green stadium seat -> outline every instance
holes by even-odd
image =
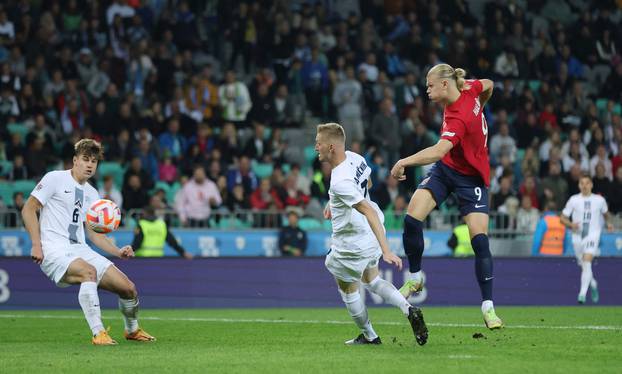
[[[303,149],[303,150],[305,162],[309,165],[311,165],[317,156],[317,154],[314,146],[308,146]]]
[[[313,230],[321,230],[323,227],[322,223],[316,219],[312,218],[308,218],[304,217],[306,218],[300,218],[298,223],[299,223],[300,230],[301,229],[306,231]]]
[[[596,100],[596,105],[598,113],[599,112],[605,111],[607,106],[608,100],[609,99],[604,98],[600,98]]]
[[[12,183],[4,181],[0,181],[0,196],[2,199],[5,205],[9,206],[12,205],[12,200],[13,190]]]
[[[151,194],[155,193],[156,190],[161,189],[164,191],[165,195],[167,198],[167,200],[170,193],[170,189],[171,187],[167,182],[161,181],[157,181],[154,186],[154,188],[150,191],[150,195]]]
[[[166,197],[167,201],[170,206],[173,206],[177,192],[181,189],[181,184],[178,182],[174,182],[170,187]]]
[[[35,187],[36,186],[36,182],[32,180],[18,180],[13,182],[12,189],[13,189],[13,193],[18,192],[22,192],[24,196],[24,199],[27,199],[32,191]]]
[[[234,217],[229,217],[231,218],[221,218],[218,227],[222,229],[246,229],[251,227],[250,223],[248,223],[241,221],[241,220]]]
[[[268,163],[253,163],[252,169],[256,176],[260,179],[270,177],[273,171],[273,165]]]
[[[541,81],[537,80],[530,80],[528,84],[530,89],[533,93],[538,93],[541,85]]]
[[[6,176],[7,175],[13,170],[13,162],[9,160],[4,160],[0,161],[0,175]]]
[[[98,169],[98,173],[102,178],[107,175],[112,175],[114,179],[115,186],[120,189],[123,183],[123,179],[125,171],[123,167],[120,163],[116,162],[107,161],[99,162]]]
[[[28,127],[27,128],[24,124],[18,123],[11,123],[7,125],[7,129],[10,134],[19,133],[21,137],[22,141],[23,144],[27,135],[30,131]]]

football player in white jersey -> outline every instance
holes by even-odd
[[[588,288],[591,288],[592,303],[598,303],[599,296],[596,279],[593,275],[592,266],[593,258],[598,255],[600,237],[603,225],[606,221],[609,232],[613,230],[607,204],[603,197],[592,193],[593,184],[590,175],[583,175],[579,181],[580,193],[571,196],[562,212],[561,222],[572,230],[572,241],[578,265],[582,268],[580,290],[577,302],[584,305]]]
[[[315,148],[320,161],[329,163],[332,169],[329,193],[329,202],[324,212],[325,219],[331,219],[332,227],[331,249],[327,255],[325,265],[335,278],[342,298],[350,315],[362,333],[357,337],[345,342],[349,345],[358,344],[381,344],[381,341],[371,325],[365,304],[359,293],[359,282],[362,281],[365,288],[383,298],[385,302],[397,306],[408,319],[418,344],[423,345],[427,342],[428,332],[421,310],[411,305],[390,282],[382,279],[379,275],[378,265],[380,257],[386,262],[401,269],[402,263],[400,258],[390,251],[383,224],[384,216],[376,204],[370,200],[367,190],[371,171],[364,158],[355,153],[345,150],[345,132],[341,125],[334,123],[318,124]]]
[[[139,327],[137,318],[138,306],[137,290],[133,282],[107,259],[91,249],[85,242],[85,231],[92,243],[108,253],[121,258],[129,258],[135,256],[132,247],[128,245],[120,249],[106,236],[92,231],[84,222],[84,218],[90,205],[99,198],[98,191],[86,181],[94,175],[99,161],[103,155],[102,145],[91,139],[82,139],[75,144],[75,154],[73,158],[73,166],[70,170],[54,171],[48,172],[36,186],[22,210],[22,217],[32,242],[31,257],[35,263],[39,264],[43,272],[61,288],[74,284],[80,284],[78,299],[93,335],[92,343],[96,345],[113,345],[117,344],[108,334],[102,323],[98,291],[98,287],[119,295],[119,307],[124,319],[126,329],[125,334],[126,339],[138,341],[152,341],[156,339]],[[36,216],[40,210],[40,219]]]

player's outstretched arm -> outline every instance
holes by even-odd
[[[39,219],[38,221],[37,212],[42,208],[42,204],[34,196],[30,196],[23,207],[21,212],[24,224],[32,242],[31,255],[32,260],[37,264],[41,264],[43,260],[43,256],[40,232]]]
[[[88,225],[84,225],[87,231],[88,238],[90,239],[95,246],[114,256],[122,258],[127,258],[134,257],[134,253],[132,247],[129,245],[127,245],[122,248],[118,248],[110,238],[103,234],[97,233],[91,229]]]
[[[481,79],[479,80],[482,85],[482,91],[479,96],[480,102],[482,106],[483,107],[491,97],[493,92],[494,87],[494,83],[492,80],[486,79]]]
[[[402,267],[402,262],[400,258],[391,252],[386,237],[384,229],[376,211],[369,203],[367,200],[362,200],[353,206],[356,210],[365,216],[370,226],[380,245],[383,254],[383,258],[387,263],[396,265],[400,271]]]
[[[434,145],[426,148],[406,158],[398,160],[391,170],[391,175],[396,179],[400,180],[405,180],[406,178],[404,171],[406,167],[425,165],[436,162],[442,158],[453,148],[453,144],[449,140],[441,139]]]

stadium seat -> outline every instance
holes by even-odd
[[[244,222],[234,217],[229,217],[231,218],[221,218],[218,227],[222,229],[247,229],[251,227],[252,226],[248,223]]]
[[[125,170],[121,164],[117,162],[104,161],[99,163],[98,168],[98,172],[101,177],[108,175],[112,175],[114,179],[115,186],[120,189],[122,187],[124,174]]]
[[[314,146],[308,146],[304,148],[304,154],[305,162],[309,165],[311,165],[317,156],[317,154]]]
[[[322,223],[316,219],[312,218],[300,218],[299,221],[299,228],[305,231],[316,230],[321,230],[323,227]]]
[[[7,129],[10,134],[19,133],[21,137],[23,144],[25,141],[25,139],[30,130],[29,129],[29,128],[24,125],[20,123],[11,123],[7,125]]]
[[[24,199],[27,199],[32,191],[35,187],[36,186],[36,182],[32,180],[18,180],[13,182],[13,187],[12,185],[13,193],[18,192],[22,192],[24,196]]]
[[[155,184],[154,188],[150,191],[150,194],[152,194],[159,189],[162,189],[164,192],[167,199],[168,201],[168,196],[170,195],[170,191],[171,187],[167,182],[161,181],[157,181]]]
[[[174,203],[177,192],[181,189],[181,184],[178,182],[174,182],[170,187],[167,193],[166,197],[168,204],[172,206]]]
[[[13,162],[9,160],[3,160],[1,161],[0,162],[0,175],[7,176],[13,169]]]
[[[273,165],[268,163],[253,163],[252,169],[256,176],[261,179],[268,177],[270,177],[273,171]]]
[[[529,83],[529,87],[532,92],[535,93],[539,92],[539,89],[541,85],[541,81],[537,80],[530,80]]]
[[[0,196],[2,199],[5,205],[9,206],[12,205],[12,201],[13,189],[12,185],[10,182],[0,181]]]

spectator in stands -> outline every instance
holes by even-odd
[[[227,174],[227,182],[228,190],[231,191],[236,184],[241,184],[243,187],[246,195],[249,195],[257,189],[258,185],[258,180],[255,174],[251,169],[251,162],[248,156],[243,155],[239,158],[238,167],[230,169]]]
[[[114,183],[114,176],[109,174],[108,174],[103,177],[103,183],[101,187],[98,192],[101,198],[110,200],[114,202],[120,209],[124,209],[123,202],[123,197],[121,193],[117,188]]]
[[[538,210],[540,206],[539,196],[537,188],[536,180],[535,176],[531,175],[525,175],[522,183],[519,188],[519,196],[523,196],[527,195],[531,197],[532,206]]]
[[[399,119],[393,112],[393,101],[389,98],[384,98],[379,105],[379,112],[374,117],[370,126],[369,133],[370,141],[374,143],[381,154],[382,154],[388,165],[393,165],[399,158],[399,152],[402,144],[402,140]]]
[[[223,126],[217,143],[217,147],[220,151],[224,162],[228,164],[232,164],[236,158],[241,154],[240,150],[242,146],[239,141],[234,123],[230,122],[226,122]]]
[[[23,192],[18,191],[13,193],[12,202],[9,208],[16,210],[17,212],[21,212],[24,206],[25,202],[24,196]],[[21,214],[17,213],[18,214],[8,214],[6,223],[5,223],[7,227],[21,227],[22,225]]]
[[[406,212],[408,204],[406,198],[402,195],[397,195],[393,200],[383,211],[385,218],[384,227],[385,225],[386,230],[402,230],[404,223],[404,216]],[[395,179],[393,178],[389,176],[390,179]]]
[[[151,178],[151,180],[159,180],[157,157],[152,145],[149,140],[143,138],[138,141],[138,145],[135,151],[135,156],[140,158],[142,166]]]
[[[570,237],[566,231],[566,227],[562,224],[554,202],[550,200],[546,206],[545,210],[542,215],[542,218],[538,221],[534,235],[532,246],[532,255],[557,256],[561,256],[570,250]]]
[[[192,178],[182,187],[180,196],[175,202],[175,209],[183,225],[191,227],[209,227],[209,220],[212,209],[222,205],[222,199],[217,187],[214,182],[206,178],[205,168],[201,165],[197,165],[194,169]]]
[[[516,230],[520,233],[531,233],[535,232],[538,221],[540,217],[538,209],[534,208],[532,205],[531,197],[529,195],[525,195],[521,197],[521,204],[518,210],[516,218]]]
[[[224,121],[235,123],[236,127],[242,127],[246,126],[247,115],[251,108],[252,104],[247,86],[242,82],[237,80],[234,70],[227,70],[225,77],[225,81],[219,88],[219,100],[222,111],[222,117]]]
[[[300,213],[295,209],[290,208],[287,213],[288,221],[288,225],[280,229],[278,246],[282,256],[287,257],[291,256],[296,257],[304,256],[308,244],[307,233],[298,226],[299,217]]]
[[[346,75],[344,80],[338,82],[333,92],[332,101],[337,109],[339,123],[343,126],[348,136],[346,140],[348,149],[353,141],[364,141],[364,132],[362,116],[362,105],[363,101],[362,97],[363,93],[361,84],[356,80],[355,75],[354,66],[348,65],[345,71]]]
[[[167,244],[181,256],[187,259],[192,259],[193,255],[182,247],[170,230],[167,223],[162,218],[158,216],[158,211],[164,207],[157,196],[151,196],[150,203],[145,209],[141,218],[137,219],[137,223],[134,229],[134,237],[132,242],[132,246],[135,250],[135,257],[164,257],[164,245]]]
[[[619,192],[622,191],[622,166],[620,166],[616,169],[615,178],[611,186],[612,193],[608,200],[609,208],[611,212],[615,214],[622,213],[622,193]]]
[[[290,173],[285,179],[284,184],[285,195],[283,200],[285,207],[296,207],[304,209],[310,200],[309,196],[298,189],[297,184],[297,179],[295,175]]]
[[[15,154],[13,160],[13,166],[11,170],[7,176],[8,180],[12,181],[19,180],[29,179],[30,175],[28,169],[25,164],[24,157],[22,154]]]
[[[501,177],[499,184],[499,192],[492,194],[491,205],[492,210],[495,210],[505,203],[506,200],[511,197],[516,197],[516,193],[514,191],[512,187],[512,176],[509,174]]]
[[[179,162],[188,149],[188,140],[180,133],[179,120],[175,118],[170,118],[167,131],[161,134],[158,139],[160,150],[168,155],[177,162]]]
[[[611,198],[614,193],[612,189],[612,181],[606,173],[606,168],[602,162],[599,162],[595,168],[595,173],[592,178],[593,186],[593,193],[601,195],[607,200]],[[620,193],[621,191],[616,191],[616,193]]]
[[[254,221],[255,227],[265,228],[270,227],[274,228],[279,226],[279,221],[280,215],[273,212],[283,209],[284,205],[280,198],[279,198],[277,190],[271,184],[270,177],[262,179],[258,188],[250,195],[250,203],[252,208],[256,213]]]
[[[599,144],[593,157],[589,160],[590,175],[594,176],[597,174],[596,169],[597,165],[601,163],[604,168],[604,176],[611,181],[613,178],[612,163],[608,156],[606,146],[603,144]]]
[[[377,187],[373,186],[370,192],[373,201],[377,203],[380,209],[384,211],[393,202],[395,202],[396,198],[400,195],[399,182],[388,173],[385,177],[383,182],[379,183]]]
[[[523,175],[531,174],[534,175],[540,175],[540,161],[538,158],[537,148],[533,147],[529,147],[525,149],[525,153],[521,162],[521,171]]]
[[[489,150],[491,158],[491,163],[494,164],[498,163],[503,155],[507,155],[512,163],[516,158],[516,153],[517,149],[515,140],[510,136],[509,125],[504,122],[499,125],[499,132],[491,137],[489,145]]]
[[[178,173],[177,166],[173,163],[172,159],[169,154],[165,152],[162,160],[159,165],[159,179],[170,184],[176,181]]]
[[[569,197],[568,188],[568,183],[561,173],[561,169],[559,163],[555,162],[549,162],[548,169],[548,173],[541,181],[541,185],[540,185],[544,199],[544,203],[550,201],[554,201],[556,206],[563,206]]]
[[[272,149],[270,139],[266,139],[265,132],[265,127],[264,123],[258,122],[254,122],[254,132],[252,138],[248,140],[244,148],[243,153],[245,155],[250,159],[254,159],[263,162],[270,162],[271,160]]]
[[[140,183],[146,190],[150,190],[154,185],[154,181],[151,176],[143,167],[142,161],[140,157],[134,156],[131,160],[129,167],[125,173],[124,176],[123,186],[122,189],[125,189],[129,183],[129,178],[133,175],[137,175],[141,183]]]
[[[257,89],[257,95],[252,98],[253,105],[248,115],[248,122],[253,123],[258,122],[270,126],[276,114],[276,110],[274,106],[274,99],[269,91],[269,87],[265,84],[260,84]]]
[[[249,196],[244,193],[244,187],[240,184],[236,184],[233,188],[231,192],[227,194],[227,198],[225,204],[228,210],[229,214],[234,214],[236,218],[246,222],[248,218],[246,213],[241,213],[244,211],[248,211],[252,208],[250,203]]]
[[[581,170],[585,172],[589,171],[589,162],[587,158],[581,155],[581,142],[572,142],[567,155],[563,157],[563,163],[564,171],[567,172],[571,169],[573,165],[578,164]]]
[[[125,210],[137,209],[141,209],[145,207],[148,203],[148,196],[146,192],[150,190],[144,186],[140,177],[139,174],[131,173],[126,175],[127,179],[126,183],[122,189],[122,195],[124,204],[123,206]]]

